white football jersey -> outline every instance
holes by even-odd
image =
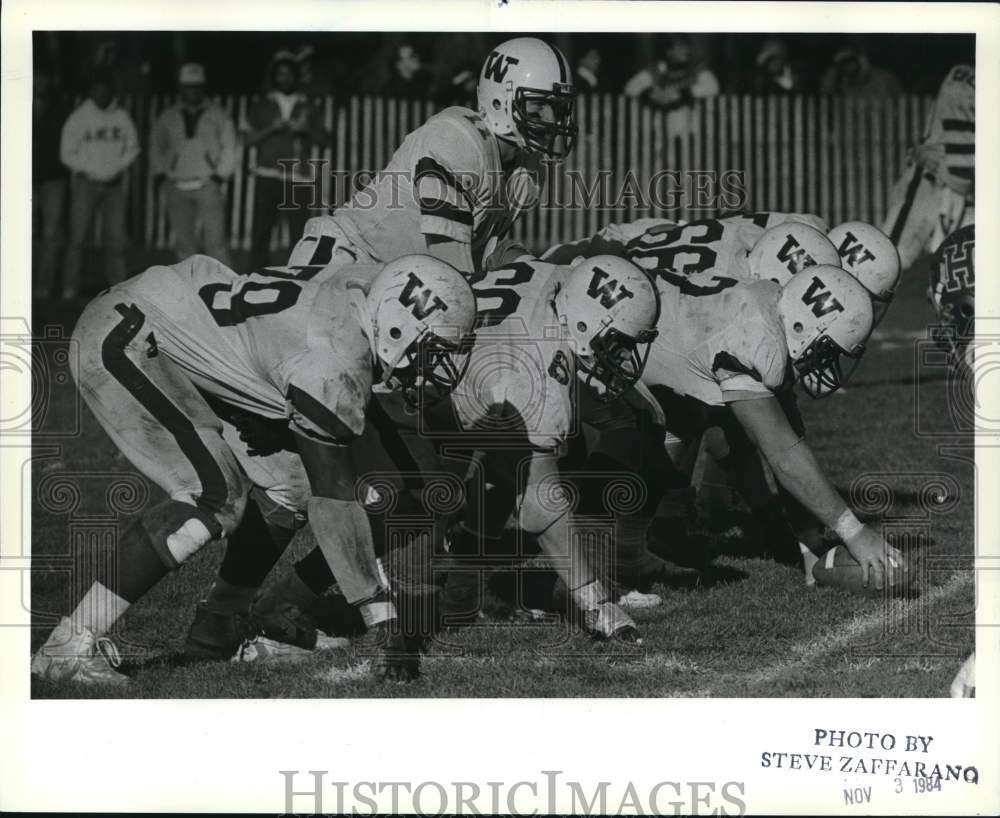
[[[791,385],[793,375],[778,307],[781,286],[769,281],[741,281],[720,275],[698,273],[686,276],[668,271],[658,271],[657,285],[661,298],[661,311],[657,336],[652,345],[642,379],[647,387],[666,387],[681,395],[690,396],[706,404],[719,405],[736,400],[765,397]]]
[[[477,300],[478,319],[475,342],[465,375],[452,395],[452,402],[461,425],[465,430],[481,430],[515,439],[526,439],[532,447],[546,451],[557,450],[576,429],[575,398],[578,382],[572,341],[564,339],[553,304],[555,290],[570,269],[533,260],[523,260],[500,270],[477,274],[471,281]]]
[[[325,442],[345,441],[361,434],[372,385],[373,357],[355,310],[364,302],[349,285],[352,269],[268,268],[242,277],[210,257],[197,255],[171,266],[157,266],[111,289],[145,313],[157,350],[178,364],[202,392],[233,406],[269,418],[290,418],[296,430]]]
[[[312,219],[290,259],[291,264],[328,264],[331,260],[332,236],[356,249],[355,259],[366,258],[386,262],[410,253],[426,253],[436,242],[453,241],[469,244],[477,267],[490,240],[505,236],[522,210],[538,204],[540,167],[525,153],[520,160],[526,163],[507,168],[502,167],[498,139],[489,131],[479,114],[462,107],[450,107],[436,114],[405,138],[385,168],[332,215]]]
[[[723,275],[744,279],[750,277],[747,255],[762,235],[771,227],[791,221],[809,224],[825,233],[829,228],[823,220],[810,214],[760,212],[683,222],[649,218],[627,223],[609,225],[589,239],[570,245],[563,245],[546,253],[546,259],[568,263],[577,258],[606,253],[621,255],[649,271],[665,269],[686,275],[714,270]]]

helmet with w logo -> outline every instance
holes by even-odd
[[[769,229],[763,233],[751,250],[749,257],[749,272],[752,279],[771,280],[783,286],[793,276],[808,267],[816,265],[830,265],[839,266],[840,261],[836,249],[824,233],[812,226],[801,222],[785,222]]]
[[[839,264],[859,281],[869,292],[873,301],[874,319],[876,326],[885,313],[894,295],[901,273],[901,266],[898,251],[888,236],[876,227],[861,221],[850,221],[837,226],[828,232],[828,237],[837,249],[840,259]]]
[[[643,269],[620,257],[605,255],[592,257],[573,268],[554,297],[556,313],[569,338],[575,343],[577,370],[581,379],[606,399],[614,399],[633,387],[642,375],[651,342],[656,338],[660,309],[659,293]]]
[[[576,94],[568,61],[558,49],[537,38],[521,37],[504,42],[493,49],[484,63],[477,89],[479,111],[491,132],[497,136],[531,152],[559,158],[567,156],[571,152],[577,133],[574,112]]]
[[[440,397],[450,391],[461,379],[468,355],[459,355],[470,340],[476,314],[475,297],[469,284],[455,267],[430,256],[414,254],[401,257],[387,264],[372,282],[367,297],[372,333],[372,345],[383,374],[383,381],[392,388],[400,388],[411,403],[416,401],[422,387],[431,387],[429,397]]]
[[[783,287],[779,297],[779,307],[788,350],[793,366],[807,393],[814,398],[825,397],[845,384],[862,354],[873,325],[872,307],[867,291],[848,272],[831,265],[817,265],[806,269],[792,277]]]

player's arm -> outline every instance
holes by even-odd
[[[323,403],[304,390],[292,385],[288,391],[291,414],[291,426],[310,485],[311,495],[308,505],[308,517],[318,544],[348,602],[359,606],[368,626],[396,616],[381,579],[368,518],[355,493],[357,475],[352,447],[360,433],[347,425]]]
[[[310,484],[312,495],[308,504],[308,518],[319,546],[346,598],[354,605],[374,599],[384,592],[375,556],[373,540],[367,515],[355,495],[356,471],[350,445],[322,443],[310,436],[296,432],[296,441]]]
[[[482,170],[482,157],[471,145],[461,141],[456,142],[454,132],[434,129],[423,136],[425,149],[418,153],[414,163],[414,179],[413,192],[419,212],[419,228],[424,238],[428,253],[452,265],[468,276],[475,270],[472,242],[475,215],[474,208]],[[452,145],[446,152],[441,147],[442,143]]]
[[[473,261],[471,244],[438,236],[432,234],[426,235],[427,243],[427,253],[432,256],[451,265],[466,275],[470,275],[475,269],[474,259]]]
[[[874,578],[875,587],[882,587],[887,570],[892,583],[892,568],[900,567],[905,571],[905,563],[897,550],[884,544],[882,537],[869,527],[860,523],[827,479],[806,441],[792,429],[777,398],[772,396],[732,401],[729,405],[751,440],[766,459],[780,484],[825,525],[836,531],[866,572],[866,584]]]

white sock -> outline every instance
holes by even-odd
[[[820,558],[814,554],[808,546],[800,542],[799,545],[803,559],[805,574],[805,584],[810,587],[816,584],[815,578],[813,574],[813,568]]]
[[[85,627],[98,637],[105,635],[116,621],[122,616],[131,604],[97,581],[92,586],[73,612],[70,617],[74,633],[80,633]]]
[[[571,594],[574,600],[580,609],[584,611],[592,610],[607,599],[607,593],[600,581],[596,579],[584,585],[572,590]]]

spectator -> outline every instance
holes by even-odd
[[[33,253],[34,278],[33,293],[35,299],[46,299],[50,297],[55,270],[65,231],[64,223],[67,182],[66,169],[60,160],[60,139],[68,111],[62,95],[58,93],[53,79],[49,74],[40,71],[35,73],[33,86],[32,171],[32,206],[34,246]]]
[[[333,87],[327,71],[316,71],[315,49],[312,45],[304,44],[294,53],[298,64],[299,86],[300,92],[311,99],[317,97],[325,97],[333,93]]]
[[[107,254],[106,279],[111,285],[125,280],[125,224],[124,173],[138,155],[139,150],[135,126],[127,111],[117,105],[114,93],[115,88],[113,76],[104,70],[97,70],[90,84],[88,98],[76,108],[66,121],[61,133],[60,156],[62,163],[71,171],[69,244],[64,267],[63,299],[74,299],[80,290],[84,247],[91,232],[96,212],[102,213],[104,248]]]
[[[756,66],[752,82],[752,93],[759,95],[776,95],[802,93],[804,86],[804,77],[799,67],[790,62],[786,43],[779,39],[769,39],[763,43],[756,57]]]
[[[577,91],[582,94],[602,92],[607,90],[606,85],[602,80],[600,72],[601,68],[602,58],[600,50],[594,46],[585,51],[577,64],[574,80]]]
[[[382,90],[382,94],[391,98],[412,99],[417,100],[429,98],[429,93],[432,76],[423,66],[420,54],[412,44],[404,43],[398,46],[395,52],[395,59],[389,79]]]
[[[253,219],[251,239],[252,264],[257,268],[270,264],[270,242],[280,209],[287,215],[293,244],[301,236],[315,199],[318,204],[316,169],[303,160],[308,159],[314,146],[324,146],[327,136],[322,126],[321,110],[298,91],[298,62],[290,51],[279,51],[272,60],[269,75],[274,89],[252,106],[248,114],[247,145],[258,149],[254,170]]]
[[[624,89],[625,94],[668,112],[667,123],[668,134],[677,135],[688,131],[694,99],[716,96],[720,90],[719,82],[712,71],[695,60],[689,39],[681,34],[671,38],[663,50],[660,58],[631,78]]]
[[[849,46],[842,49],[835,54],[831,65],[824,74],[821,84],[821,92],[828,95],[849,96],[868,98],[884,98],[896,96],[902,93],[902,89],[897,79],[889,71],[872,65],[868,57],[862,49],[854,46]]]
[[[206,99],[204,69],[200,64],[190,63],[181,67],[178,78],[180,102],[163,112],[155,123],[150,150],[151,171],[158,188],[165,183],[165,199],[178,257],[184,259],[198,251],[196,228],[199,221],[202,227],[204,253],[225,264],[230,264],[226,238],[223,182],[233,175],[235,167],[235,130],[232,120],[223,110]]]

